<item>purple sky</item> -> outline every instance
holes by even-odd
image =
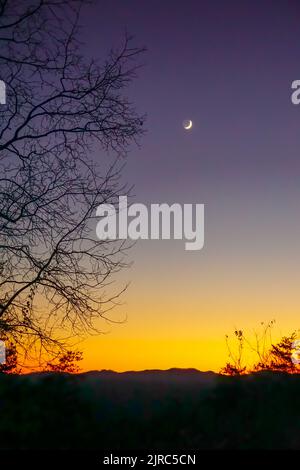
[[[300,107],[292,106],[290,99],[292,81],[300,77],[300,53],[299,26],[300,4],[296,1],[187,1],[153,1],[149,2],[114,0],[110,2],[99,2],[89,10],[86,21],[89,32],[87,40],[93,56],[101,55],[101,51],[120,43],[125,30],[135,35],[136,44],[145,46],[150,50],[144,58],[145,66],[131,91],[131,95],[139,110],[148,114],[148,135],[144,138],[142,152],[134,150],[129,161],[130,179],[152,199],[153,195],[153,179],[157,182],[157,191],[167,192],[172,200],[179,188],[194,189],[198,191],[199,186],[211,186],[231,184],[245,192],[245,185],[260,191],[265,184],[276,184],[286,178],[294,180],[299,169],[298,156],[299,135],[298,130]],[[184,133],[181,126],[183,118],[191,118],[194,122],[193,133]]]
[[[125,30],[135,36],[135,44],[148,47],[148,52],[143,59],[145,66],[130,90],[130,96],[141,113],[148,113],[147,132],[140,149],[132,148],[123,178],[135,186],[136,202],[190,202],[206,204],[206,238],[204,251],[185,253],[182,242],[142,242],[131,252],[136,266],[125,276],[133,281],[128,300],[129,323],[125,328],[137,331],[144,326],[156,332],[160,321],[170,326],[170,315],[161,320],[161,309],[152,309],[151,320],[136,320],[134,312],[139,310],[138,296],[141,291],[147,299],[158,287],[162,292],[157,300],[167,311],[170,298],[182,305],[187,298],[193,307],[182,322],[195,324],[195,315],[206,332],[211,325],[220,322],[222,305],[227,314],[221,321],[224,335],[235,324],[253,323],[274,318],[298,328],[299,308],[299,251],[300,219],[299,215],[300,177],[300,107],[291,103],[291,82],[300,78],[300,1],[252,0],[133,1],[113,0],[109,2],[99,2],[86,13],[85,24],[88,28],[87,39],[91,55],[100,56],[113,45],[119,45]],[[183,119],[193,119],[193,132],[185,132],[182,127]],[[173,311],[179,325],[183,310]]]

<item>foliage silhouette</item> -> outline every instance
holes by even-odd
[[[17,374],[21,372],[21,370],[18,364],[18,360],[17,347],[13,342],[9,341],[7,342],[6,343],[6,359],[5,363],[1,364],[0,365],[0,373],[10,374],[14,373]]]
[[[80,368],[77,363],[83,359],[83,353],[79,351],[73,351],[69,350],[64,353],[61,353],[58,358],[57,358],[51,362],[48,362],[46,369],[53,372],[62,372],[75,374],[80,372]]]
[[[254,340],[246,337],[242,330],[235,330],[234,334],[235,346],[230,344],[228,335],[226,335],[226,342],[230,361],[220,371],[221,374],[233,376],[236,375],[242,375],[248,373],[260,371],[279,371],[293,374],[300,373],[300,365],[293,362],[292,357],[295,350],[294,343],[297,338],[297,332],[295,331],[288,336],[284,336],[277,342],[273,344],[272,335],[272,330],[275,324],[273,319],[269,324],[261,323],[262,331],[260,332],[254,331]],[[257,358],[253,364],[246,365],[243,360],[243,356],[246,346]]]

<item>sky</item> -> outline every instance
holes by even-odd
[[[299,195],[300,107],[291,103],[291,82],[300,78],[299,1],[253,0],[217,0],[161,1],[113,0],[109,2],[97,2],[85,11],[83,17],[83,35],[88,53],[100,60],[112,46],[119,47],[126,31],[134,36],[134,44],[149,49],[142,59],[143,66],[127,93],[140,113],[147,113],[146,132],[139,147],[132,146],[122,178],[134,187],[134,202],[149,203],[205,203],[205,245],[202,251],[185,251],[182,241],[140,241],[128,254],[128,260],[134,263],[119,276],[118,283],[131,282],[122,299],[123,304],[112,313],[113,320],[127,319],[121,324],[103,324],[103,334],[89,338],[80,347],[84,352],[83,369],[113,369],[118,371],[178,367],[193,367],[203,370],[218,370],[228,360],[224,336],[239,327],[251,332],[264,322],[276,319],[277,334],[284,334],[299,328],[299,244],[300,236]],[[194,124],[190,132],[185,131],[182,126],[183,119],[191,119]],[[101,153],[94,158],[105,158]]]

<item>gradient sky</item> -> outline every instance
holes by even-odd
[[[135,36],[135,44],[149,48],[143,59],[144,67],[128,92],[140,112],[147,113],[147,134],[143,139],[141,148],[132,147],[123,180],[135,185],[135,202],[180,202],[205,203],[205,248],[200,252],[186,252],[181,241],[141,241],[128,254],[134,265],[122,273],[120,281],[131,281],[131,286],[123,297],[124,304],[113,313],[113,319],[128,318],[123,325],[102,325],[107,334],[87,339],[82,346],[85,356],[84,369],[108,368],[118,370],[179,367],[192,367],[217,370],[226,362],[225,334],[237,327],[251,329],[258,327],[260,322],[276,318],[279,334],[299,328],[299,261],[300,219],[299,215],[300,179],[300,107],[291,103],[291,82],[300,78],[300,1],[242,0],[210,0],[170,1],[113,0],[109,2],[98,2],[87,10],[83,19],[85,40],[90,54],[100,59],[110,47],[120,45],[125,31]],[[191,132],[183,131],[182,120],[193,119],[194,126]]]

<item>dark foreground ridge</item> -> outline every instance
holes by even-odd
[[[0,449],[46,449],[107,450],[154,449],[158,450],[171,449],[300,449],[300,376],[268,372],[242,377],[226,377],[210,372],[200,372],[193,369],[184,370],[171,369],[167,371],[152,371],[117,373],[110,371],[94,371],[76,375],[49,373],[31,374],[20,376],[0,374]]]

